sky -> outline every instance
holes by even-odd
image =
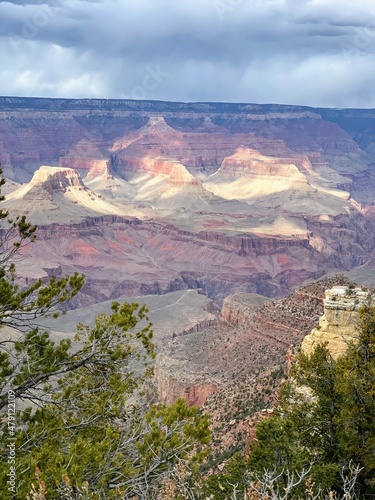
[[[375,108],[375,0],[10,0],[0,2],[0,95],[83,98],[122,98],[179,101],[242,102],[292,104],[331,107],[356,107]]]

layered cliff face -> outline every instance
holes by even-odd
[[[374,242],[369,236],[374,227],[372,223],[359,215],[312,219],[308,221],[279,217],[274,221],[240,216],[206,214],[193,216],[187,209],[179,220],[173,218],[175,212],[170,208],[163,220],[146,218],[139,207],[135,208],[131,200],[133,186],[122,180],[114,178],[111,183],[122,194],[106,199],[98,192],[105,193],[105,182],[99,177],[89,181],[96,193],[85,187],[75,171],[50,168],[51,175],[44,181],[39,179],[39,172],[31,184],[19,188],[9,195],[3,207],[18,213],[20,205],[33,223],[39,223],[36,243],[22,250],[25,265],[19,273],[21,279],[27,277],[27,269],[34,269],[33,274],[43,277],[52,264],[56,262],[60,275],[74,271],[83,272],[87,275],[87,285],[76,301],[82,305],[117,297],[124,294],[133,295],[160,293],[187,288],[200,288],[219,305],[230,294],[241,292],[256,293],[272,297],[283,295],[307,279],[317,279],[328,269],[349,269],[369,262],[374,253]],[[193,198],[185,186],[182,194],[191,205]],[[167,197],[165,202],[172,203]]]
[[[257,293],[273,297],[287,293],[306,279],[314,279],[331,270],[348,270],[358,266],[370,266],[375,258],[373,194],[372,149],[357,135],[358,123],[349,120],[369,120],[364,111],[342,113],[298,107],[218,104],[194,104],[121,101],[0,98],[0,153],[7,175],[23,182],[37,171],[41,164],[61,165],[44,182],[38,177],[13,192],[4,205],[11,211],[25,213],[41,227],[37,243],[24,254],[35,274],[45,275],[49,260],[57,264],[61,273],[84,270],[88,282],[84,293],[77,300],[81,304],[122,294],[162,293],[179,288],[201,288],[219,304],[232,293]]]
[[[266,206],[271,207],[280,202],[290,211],[306,213],[319,201],[319,211],[325,213],[321,197],[326,194],[331,212],[340,213],[349,207],[339,201],[348,197],[348,191],[355,192],[358,201],[367,200],[375,185],[370,168],[372,150],[363,151],[348,133],[331,121],[324,121],[322,111],[296,107],[244,105],[213,105],[129,102],[125,101],[99,101],[29,100],[15,99],[0,99],[0,156],[9,176],[22,181],[42,164],[55,164],[84,171],[103,173],[105,169],[112,168],[123,178],[146,172],[165,174],[170,182],[195,184],[198,179],[207,181],[207,188],[227,199],[256,199],[257,204],[261,203],[260,197],[267,196]],[[233,185],[222,186],[221,176],[226,176],[230,170],[238,181]],[[271,199],[273,193],[286,192],[297,200],[286,207],[286,197]],[[310,200],[306,207],[300,205],[301,195]],[[206,179],[216,172],[220,174],[212,179]],[[189,178],[186,169],[195,177]]]
[[[329,181],[336,173],[338,182],[343,174],[347,183],[352,183],[351,175],[367,171],[371,146],[364,152],[355,141],[358,136],[358,122],[351,130],[346,110],[334,112],[289,106],[159,103],[123,101],[77,100],[65,100],[0,98],[0,154],[4,155],[4,165],[17,169],[17,174],[21,169],[32,170],[43,164],[57,164],[59,160],[91,158],[95,160],[113,158],[122,169],[129,158],[145,156],[145,152],[179,161],[189,168],[209,169],[213,166],[220,167],[224,159],[233,155],[238,148],[249,147],[269,156],[291,158],[302,155],[310,158],[313,169],[317,169],[319,176]],[[358,110],[357,122],[364,114],[363,123],[369,122],[364,111]],[[338,124],[345,123],[345,131]],[[367,146],[362,140],[360,145]]]
[[[247,324],[253,315],[268,299],[262,295],[241,293],[239,294],[229,296],[224,300],[221,312],[221,317],[224,322],[235,325]]]
[[[181,184],[186,185],[191,184],[196,185],[200,184],[179,161],[172,161],[162,157],[152,158],[146,157],[137,162],[136,170],[139,171],[139,170],[147,172],[156,176],[157,175],[166,176],[169,184]]]
[[[365,153],[347,132],[331,121],[324,120],[322,111],[298,107],[244,105],[149,103],[122,101],[76,101],[3,98],[0,102],[0,154],[8,175],[22,181],[41,164],[57,164],[89,173],[89,178],[98,175],[116,173],[127,180],[146,172],[153,176],[160,174],[166,182],[158,181],[166,191],[171,184],[187,184],[192,194],[200,196],[193,208],[207,196],[197,180],[206,181],[205,188],[225,199],[252,201],[253,205],[271,208],[281,204],[286,211],[303,213],[342,213],[351,207],[342,201],[349,198],[348,191],[355,193],[359,201],[368,198],[375,185],[369,166],[371,162],[371,147]],[[138,199],[141,203],[150,202],[153,207],[162,196],[140,183],[136,184],[143,190]],[[176,190],[163,198],[177,197],[182,193]],[[162,204],[161,209],[169,208]]]
[[[355,342],[357,337],[357,331],[356,329],[359,318],[358,311],[363,305],[370,306],[375,302],[375,297],[369,291],[364,289],[344,286],[337,286],[325,291],[324,309],[324,313],[319,320],[319,326],[313,329],[311,333],[304,338],[300,349],[307,354],[311,353],[317,345],[325,343],[332,356],[336,359],[344,354],[347,348],[348,342]]]
[[[292,176],[291,181],[298,182],[306,182],[305,178],[300,170],[311,171],[312,167],[307,157],[303,158],[297,156],[293,158],[279,158],[272,156],[265,156],[256,150],[248,148],[239,148],[232,156],[225,158],[218,172],[222,175],[231,177],[240,177],[246,174],[250,176],[255,176],[260,175],[266,177],[272,177],[276,179],[284,179],[288,180]],[[301,170],[297,167],[298,164]]]
[[[179,162],[188,168],[210,168],[217,169],[225,157],[232,152],[238,142],[239,138],[231,136],[224,131],[219,132],[204,128],[198,131],[182,131],[168,125],[163,116],[151,116],[147,125],[130,134],[126,134],[123,138],[114,142],[110,149],[115,158],[115,163],[118,170],[126,176],[130,173],[148,168],[138,161],[144,157],[169,159]]]
[[[89,158],[64,158],[60,160],[60,166],[67,168],[73,168],[79,172],[88,179],[93,178],[100,176],[105,176],[109,180],[113,177],[111,171],[110,164],[110,160],[106,159],[101,159],[101,160]]]
[[[315,169],[308,156],[288,156],[288,151],[284,152],[284,156],[279,157],[262,155],[258,150],[246,148],[238,148],[234,155],[225,159],[217,172],[208,178],[204,185],[208,189],[217,195],[227,199],[233,199],[244,200],[254,207],[265,206],[263,207],[280,206],[284,212],[311,214],[338,214],[350,206],[346,201],[351,195],[342,189],[337,189],[340,179],[345,180],[336,173],[335,177],[329,174],[329,167],[323,176],[320,168]]]
[[[200,288],[217,303],[221,303],[228,294],[238,292],[266,293],[271,296],[284,293],[291,284],[305,278],[319,276],[321,272],[318,267],[319,259],[313,264],[314,255],[308,245],[308,241],[297,238],[291,239],[284,245],[281,239],[220,235],[210,231],[196,233],[180,230],[167,222],[148,221],[118,216],[91,217],[74,223],[66,224],[55,218],[55,224],[39,224],[35,243],[21,250],[24,261],[29,261],[29,269],[34,268],[36,262],[41,263],[40,272],[44,276],[43,268],[49,268],[52,263],[59,263],[60,275],[75,270],[86,273],[88,283],[77,299],[83,304],[117,297],[124,294],[137,295],[152,293],[165,293],[172,290],[188,288]],[[48,211],[45,205],[39,205],[45,216],[62,215],[57,209]],[[64,208],[70,207],[77,212],[77,204],[65,202]],[[9,199],[5,206],[9,207],[18,200]],[[100,198],[89,199],[95,207]],[[308,272],[305,264],[310,261]],[[91,194],[83,191],[86,197]]]
[[[248,200],[277,192],[289,190],[293,188],[302,190],[308,188],[307,178],[298,170],[296,165],[289,163],[287,159],[264,156],[255,150],[247,148],[238,148],[234,154],[224,159],[221,166],[216,173],[208,179],[206,186],[216,194],[228,199],[244,199]]]
[[[214,385],[221,391],[235,383],[253,376],[255,372],[263,373],[284,367],[286,355],[291,344],[299,345],[304,337],[316,323],[323,310],[323,291],[327,285],[338,282],[349,283],[344,276],[326,279],[298,289],[291,295],[281,299],[271,300],[256,294],[237,294],[226,298],[221,310],[221,322],[212,328],[204,328],[200,331],[176,338],[164,345],[158,356],[156,367],[156,375],[160,382],[160,396],[162,400],[171,402],[177,397],[184,397],[186,387]],[[174,387],[170,394],[164,387]]]
[[[68,167],[80,170],[90,170],[93,165],[97,165],[104,164],[109,165],[109,159],[101,151],[95,142],[87,138],[83,138],[77,142],[71,150],[67,152],[66,156],[60,157],[59,161],[59,165],[63,167]]]
[[[136,191],[133,200],[136,204],[143,203],[148,204],[154,210],[172,209],[173,210],[188,210],[193,211],[207,208],[210,202],[213,198],[212,194],[204,189],[200,181],[190,174],[188,170],[178,161],[174,161],[161,157],[152,158],[146,157],[140,159],[132,160],[127,162],[127,178],[129,183]]]
[[[272,300],[253,294],[237,294],[226,299],[221,310],[221,321],[215,326],[175,338],[163,344],[156,361],[155,374],[158,384],[160,400],[171,403],[180,397],[184,397],[189,403],[200,404],[204,402],[202,408],[210,413],[212,420],[212,427],[217,449],[225,450],[231,443],[244,443],[248,432],[248,426],[254,413],[264,408],[269,408],[275,401],[280,382],[289,368],[292,361],[290,345],[298,346],[316,324],[323,311],[323,298],[324,290],[338,284],[348,285],[349,281],[343,276],[334,276],[299,288],[292,294],[282,299]]]
[[[30,188],[28,192],[34,188],[39,187],[46,190],[50,194],[52,195],[60,192],[65,193],[71,188],[81,191],[85,191],[85,187],[81,179],[75,170],[71,168],[55,168],[47,166],[41,166],[35,173],[28,187]]]

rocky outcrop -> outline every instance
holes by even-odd
[[[255,177],[260,176],[272,179],[277,179],[279,178],[286,179],[294,183],[298,182],[306,184],[306,179],[302,172],[311,171],[312,169],[311,163],[307,157],[300,157],[296,156],[292,158],[282,157],[277,157],[265,156],[255,149],[245,148],[239,148],[232,156],[225,158],[217,173],[225,176],[240,177],[244,175]]]
[[[33,196],[30,192],[37,186],[43,189],[51,195],[54,193],[63,192],[63,193],[72,188],[79,190],[86,190],[86,189],[78,173],[73,168],[64,168],[45,166],[41,166],[35,173],[28,187],[29,189],[29,196]]]
[[[85,173],[89,177],[94,177],[100,175],[110,175],[110,160],[99,160],[87,158],[61,158],[60,161],[60,167],[71,168]]]
[[[94,215],[105,214],[136,214],[134,210],[124,205],[120,207],[115,206],[85,186],[77,171],[73,169],[58,167],[43,166],[35,172],[31,181],[19,187],[8,194],[4,205],[10,213],[19,214],[22,205],[22,213],[27,215],[29,221],[38,225],[59,223],[68,225]],[[52,256],[57,251],[50,248],[42,251],[41,258],[46,257],[48,253]],[[41,256],[33,255],[37,260]],[[51,242],[53,247],[55,242]]]
[[[319,326],[313,329],[311,333],[304,338],[300,349],[307,354],[311,353],[317,345],[326,343],[331,355],[336,359],[344,354],[349,343],[355,341],[357,336],[357,332],[356,327],[359,319],[358,310],[365,305],[369,306],[375,301],[375,297],[369,291],[364,289],[345,286],[335,286],[325,292],[324,309],[324,313],[319,320]]]
[[[248,324],[251,320],[255,312],[269,299],[261,295],[240,293],[241,294],[231,295],[224,300],[221,312],[221,319],[226,322],[235,325]]]
[[[104,155],[94,141],[87,138],[83,138],[64,156],[59,158],[59,166],[67,168],[71,168],[82,172],[90,178],[102,175],[106,175],[108,178],[112,178],[111,167],[111,159],[107,156]]]
[[[199,186],[200,182],[192,175],[189,172],[179,161],[172,161],[162,157],[151,158],[147,157],[138,159],[132,158],[127,159],[126,170],[129,176],[130,171],[136,174],[147,172],[153,175],[158,175],[167,176],[168,184],[177,185],[192,185]]]

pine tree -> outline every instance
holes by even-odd
[[[200,447],[210,439],[208,416],[202,416],[196,408],[190,408],[181,400],[170,406],[159,405],[153,406],[152,369],[155,347],[152,342],[152,329],[144,305],[113,302],[111,314],[97,316],[93,328],[79,324],[74,341],[67,337],[55,343],[49,332],[35,325],[37,319],[48,314],[59,315],[61,307],[74,297],[83,285],[84,277],[78,274],[36,282],[27,288],[20,288],[16,283],[15,257],[24,244],[32,243],[36,235],[36,227],[29,224],[24,216],[10,218],[7,212],[0,210],[0,336],[0,482],[10,498],[25,499],[28,493],[34,498],[50,499],[71,498],[148,498],[157,492],[179,461],[192,468],[206,456]],[[10,466],[16,475],[15,487],[9,479]],[[9,442],[16,453],[9,455]],[[1,177],[0,188],[6,182]]]

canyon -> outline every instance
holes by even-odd
[[[7,180],[5,208],[12,213],[22,213],[39,226],[37,242],[23,249],[23,259],[18,267],[19,282],[77,271],[86,273],[86,286],[71,307],[80,307],[115,298],[198,288],[220,306],[226,297],[235,293],[254,293],[271,297],[283,296],[305,281],[317,279],[331,272],[356,270],[371,279],[374,259],[375,193],[373,111],[321,109],[293,106],[219,103],[178,103],[143,101],[50,99],[4,97],[0,101],[0,161]]]
[[[36,280],[79,272],[87,277],[82,291],[70,302],[68,314],[55,322],[45,322],[57,339],[74,334],[76,322],[90,323],[100,311],[108,311],[113,299],[147,304],[158,350],[154,370],[159,401],[170,403],[181,397],[210,413],[217,451],[223,451],[233,442],[245,444],[252,415],[273,405],[282,379],[286,376],[301,343],[307,350],[331,331],[333,345],[341,353],[334,330],[338,312],[350,325],[355,310],[349,310],[340,290],[348,290],[350,279],[372,286],[375,275],[375,135],[373,110],[318,109],[295,106],[218,103],[183,103],[113,100],[77,100],[0,97],[0,160],[6,181],[1,208],[11,214],[23,214],[38,227],[36,241],[21,247],[16,265],[18,285],[25,287]]]
[[[344,275],[335,275],[298,288],[291,294],[281,298],[271,300],[255,294],[242,293],[227,297],[214,325],[208,327],[203,325],[194,332],[178,335],[163,342],[156,359],[155,376],[158,383],[159,399],[166,403],[171,403],[181,396],[190,403],[198,405],[210,414],[217,451],[224,451],[233,443],[244,445],[255,415],[272,408],[276,401],[281,382],[286,378],[298,352],[302,349],[308,352],[307,346],[311,346],[313,342],[323,342],[332,340],[344,347],[341,327],[345,316],[339,302],[334,301],[329,317],[326,297],[334,290],[347,290],[351,283]],[[355,329],[355,312],[346,323],[346,331],[353,336]],[[316,329],[318,323],[324,321],[325,315],[330,319],[331,331]],[[320,336],[310,340],[317,330]],[[353,304],[356,298],[352,297],[349,302]],[[332,322],[332,317],[340,319]]]
[[[309,353],[316,343],[328,341],[333,355],[339,350],[341,354],[346,345],[343,335],[349,340],[355,336],[355,324],[359,305],[367,301],[368,292],[354,286],[344,275],[336,275],[297,288],[292,294],[274,300],[253,293],[240,293],[226,297],[221,310],[200,290],[180,290],[159,295],[153,294],[134,298],[122,296],[120,301],[144,303],[148,309],[148,316],[153,325],[154,339],[157,350],[154,373],[159,401],[169,404],[181,398],[209,413],[211,417],[216,452],[224,452],[233,443],[243,448],[255,420],[275,404],[281,383],[286,378],[299,350]],[[57,319],[48,318],[42,321],[42,325],[52,329],[54,339],[58,340],[67,336],[73,340],[77,323],[92,325],[96,314],[110,312],[111,300],[69,311]],[[341,300],[331,300],[333,296],[338,296]]]

